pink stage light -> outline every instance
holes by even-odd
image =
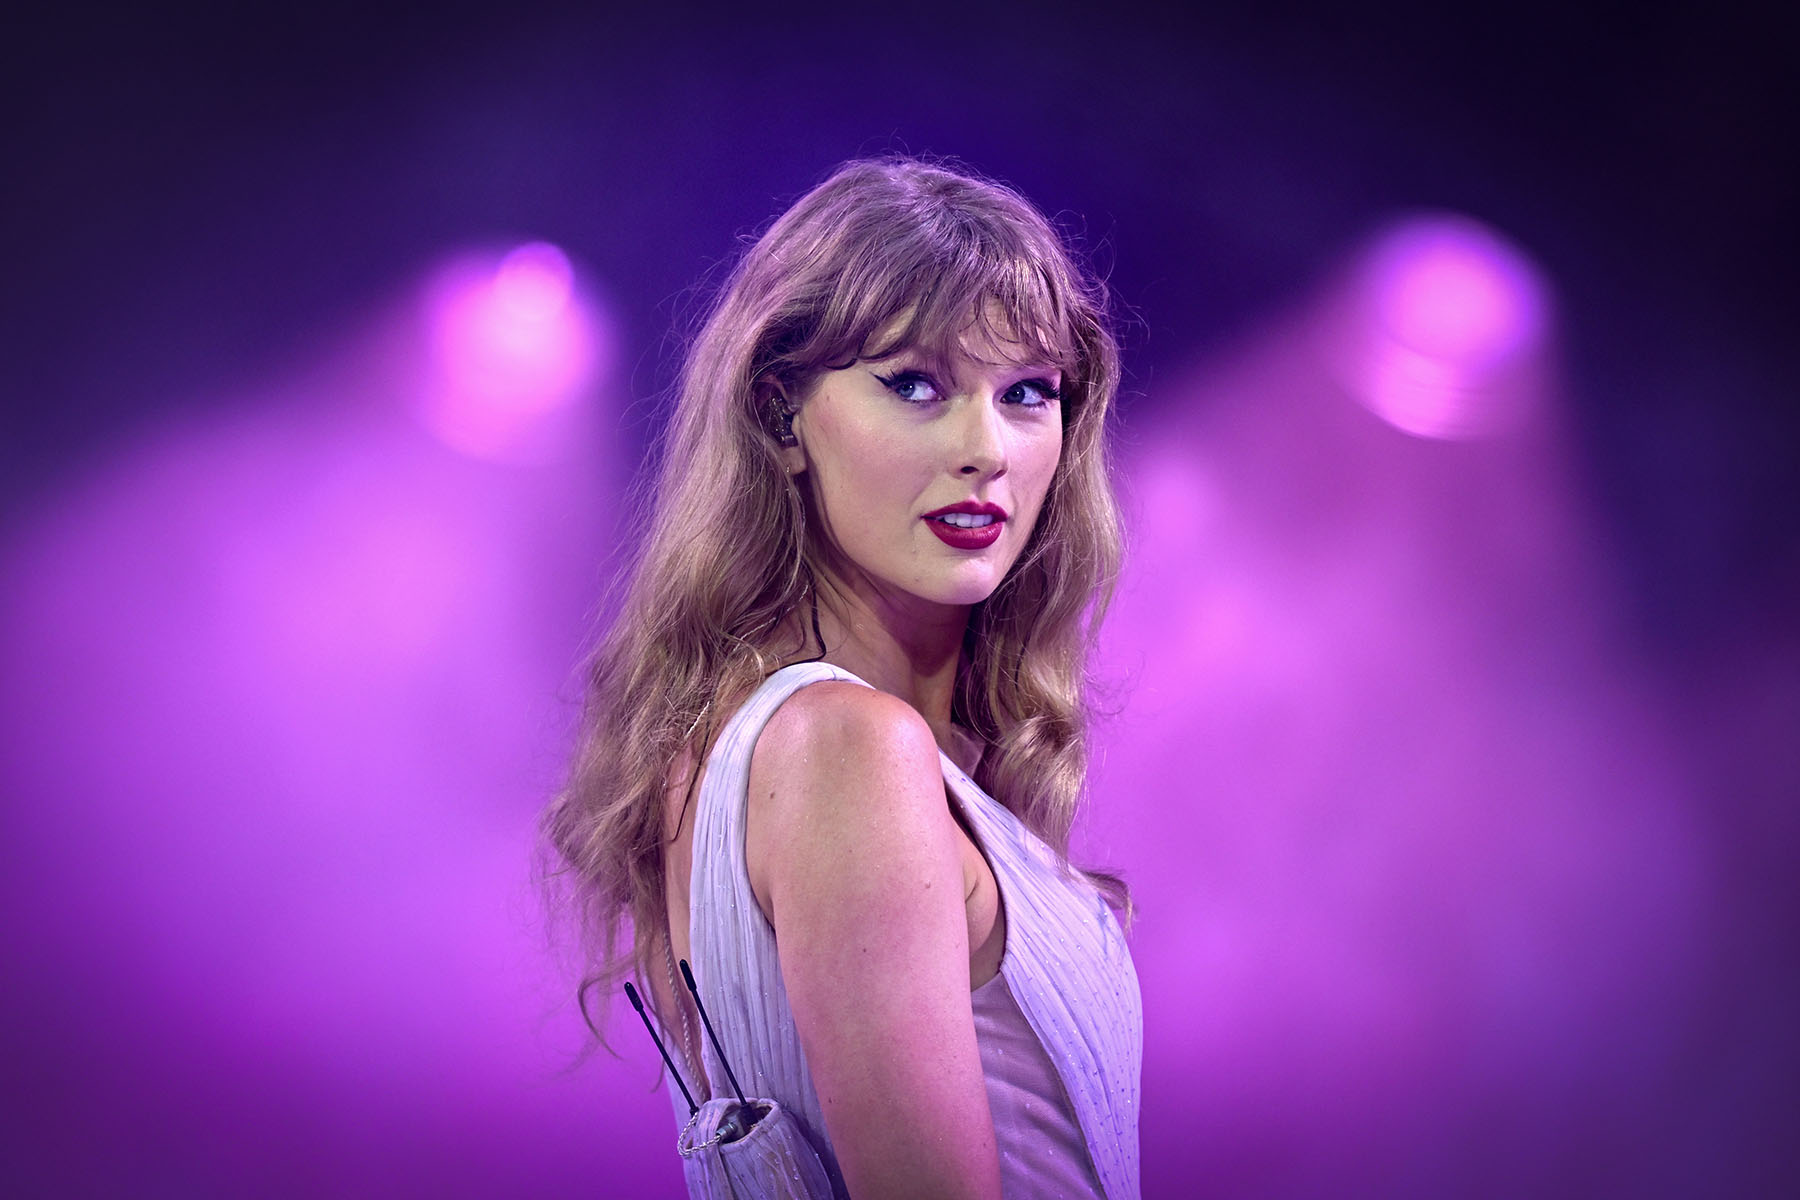
[[[1528,378],[1543,343],[1548,303],[1542,276],[1521,250],[1495,231],[1470,218],[1446,215],[1411,219],[1377,237],[1357,266],[1349,341],[1340,357],[1350,385],[1362,404],[1397,428],[1421,438],[1470,438],[1504,432],[1521,422],[1537,389]]]
[[[564,311],[572,299],[574,276],[568,257],[559,249],[547,243],[531,243],[515,249],[500,264],[493,284],[494,302],[511,322],[501,332],[531,335]]]
[[[581,419],[588,390],[610,357],[593,299],[583,293],[569,258],[554,245],[540,242],[519,246],[499,259],[470,257],[448,265],[426,290],[425,309],[432,349],[432,375],[416,406],[422,423],[444,442],[473,457],[536,462],[565,457],[582,439]]]

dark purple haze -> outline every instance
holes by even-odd
[[[893,148],[953,155],[1017,184],[1093,248],[1128,308],[1119,454],[1132,554],[1102,646],[1094,795],[1078,854],[1127,872],[1143,911],[1132,938],[1146,1005],[1143,1154],[1146,1196],[1780,1196],[1800,1187],[1799,1005],[1800,551],[1794,524],[1789,175],[1778,169],[1766,36],[1645,16],[1629,37],[1521,9],[1491,29],[1430,17],[1269,17],[1192,27],[1009,17],[964,6],[929,22],[736,17],[694,29],[539,9],[506,20],[436,17],[431,28],[316,10],[253,28],[221,11],[51,27],[33,72],[8,225],[22,236],[5,314],[12,369],[0,461],[0,795],[3,799],[9,1189],[24,1195],[678,1195],[675,1137],[651,1048],[620,1001],[609,1055],[583,1060],[569,964],[548,944],[530,875],[533,818],[562,770],[585,636],[630,525],[627,499],[704,274],[841,158]]]

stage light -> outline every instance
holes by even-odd
[[[605,357],[606,335],[593,299],[582,292],[567,254],[546,242],[524,244],[499,257],[473,256],[448,264],[426,289],[425,312],[431,343],[431,373],[416,407],[423,424],[446,443],[471,456],[514,461],[541,461],[565,456],[580,438],[580,411]]]
[[[573,269],[566,255],[558,248],[547,243],[531,243],[519,247],[505,257],[496,272],[493,287],[496,304],[511,320],[512,332],[534,331],[564,311],[572,298]]]
[[[1441,215],[1410,220],[1390,228],[1372,242],[1355,271],[1354,318],[1340,360],[1352,389],[1366,406],[1400,430],[1423,438],[1485,437],[1517,426],[1537,394],[1524,377],[1543,345],[1548,303],[1546,286],[1526,254],[1494,230],[1468,217]]]

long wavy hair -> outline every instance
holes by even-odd
[[[770,671],[807,654],[800,614],[818,602],[813,570],[827,559],[808,495],[784,467],[768,420],[771,392],[800,397],[821,373],[910,346],[942,352],[974,331],[1025,345],[1034,357],[1062,367],[1063,449],[1037,524],[1019,559],[992,595],[971,611],[951,717],[986,742],[975,780],[1063,857],[1086,778],[1087,654],[1117,574],[1121,536],[1107,460],[1106,418],[1120,379],[1104,284],[1076,262],[1055,229],[1029,202],[1003,185],[915,158],[847,162],[780,216],[731,270],[685,360],[653,490],[643,505],[641,554],[626,570],[619,608],[588,659],[584,708],[569,777],[542,817],[552,888],[573,906],[589,959],[580,1000],[636,967],[641,978],[660,968],[668,947],[665,847],[669,797],[699,769],[709,732]],[[1130,901],[1122,880],[1100,872],[1085,872],[1129,919]],[[632,953],[620,950],[625,922],[632,930]]]

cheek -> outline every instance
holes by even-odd
[[[828,505],[828,510],[841,516],[867,509],[896,486],[897,456],[894,438],[854,421],[828,418],[819,421],[809,457],[816,498]]]
[[[1025,448],[1021,457],[1028,468],[1025,473],[1029,479],[1035,502],[1041,504],[1048,491],[1060,462],[1062,447],[1062,432],[1060,428],[1055,428],[1041,438],[1035,439]]]

